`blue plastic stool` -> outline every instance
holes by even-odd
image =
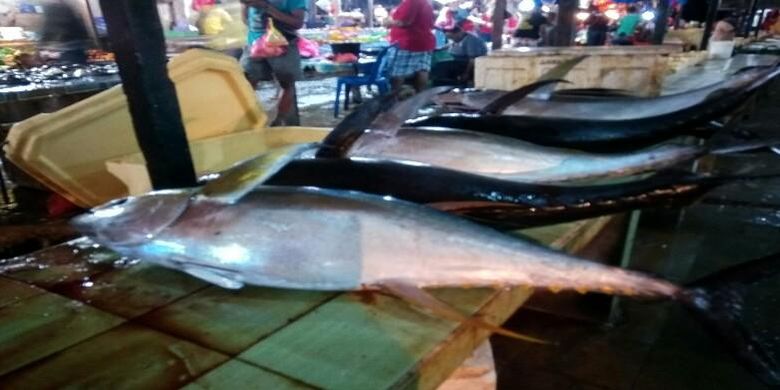
[[[336,94],[334,105],[334,117],[338,117],[339,111],[339,101],[341,94],[343,88],[344,90],[344,111],[348,110],[349,106],[349,98],[351,87],[370,86],[375,85],[381,94],[385,94],[389,92],[390,88],[389,80],[383,74],[387,59],[387,53],[390,47],[387,47],[378,53],[374,62],[367,64],[359,64],[355,67],[360,71],[360,67],[366,67],[366,71],[363,75],[338,77],[337,81]]]

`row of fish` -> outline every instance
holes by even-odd
[[[84,234],[122,254],[176,269],[229,289],[250,285],[297,289],[345,291],[384,290],[441,316],[531,341],[540,341],[464,315],[428,294],[423,288],[528,286],[553,290],[571,290],[675,301],[685,306],[730,349],[744,366],[767,383],[780,385],[780,368],[772,355],[739,322],[738,310],[744,295],[740,288],[775,275],[780,268],[780,255],[749,261],[685,287],[641,273],[583,260],[481,224],[512,228],[566,221],[660,204],[671,205],[687,202],[719,184],[746,177],[712,177],[669,171],[647,177],[625,178],[700,157],[715,148],[672,143],[616,154],[601,154],[571,149],[569,144],[539,145],[532,140],[459,129],[460,120],[445,128],[422,128],[402,125],[444,90],[432,90],[392,106],[393,95],[368,102],[341,122],[321,144],[277,149],[229,169],[198,188],[162,190],[110,202],[78,217],[72,223]],[[778,69],[741,72],[754,76],[734,93],[743,95],[761,79],[771,79]],[[576,181],[618,177],[625,182],[593,185]],[[506,101],[537,90],[533,85]],[[743,150],[756,144],[731,146],[727,150]]]

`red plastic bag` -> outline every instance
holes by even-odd
[[[262,36],[253,42],[250,52],[250,57],[255,58],[265,58],[276,57],[284,55],[289,44],[289,43],[282,33],[274,27],[272,19],[269,19],[267,30]]]
[[[319,56],[319,47],[317,43],[313,41],[300,37],[297,41],[297,47],[302,58],[313,58]]]

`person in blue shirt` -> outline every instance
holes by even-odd
[[[452,42],[450,46],[449,53],[454,59],[450,61],[443,61],[435,64],[431,72],[431,76],[434,85],[468,85],[473,82],[474,72],[474,64],[475,58],[486,55],[488,50],[485,41],[474,34],[464,31],[460,24],[452,27],[443,29],[446,35]]]
[[[295,81],[302,78],[301,60],[297,47],[297,30],[303,27],[306,8],[306,0],[242,0],[242,15],[248,27],[247,44],[241,58],[241,64],[250,83],[254,86],[260,81],[271,81],[275,79],[283,90],[277,106],[277,117],[270,125],[275,126],[286,125],[287,117],[294,112],[295,92]],[[251,58],[250,49],[253,42],[264,34],[268,23],[272,18],[274,26],[289,40],[289,45],[284,55],[270,58]]]

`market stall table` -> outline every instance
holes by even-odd
[[[488,332],[426,315],[388,295],[285,290],[250,287],[237,291],[225,290],[181,273],[141,263],[133,265],[83,238],[23,257],[41,267],[0,275],[0,372],[4,388],[66,387],[179,387],[189,383],[188,388],[358,388],[436,388],[488,336]],[[502,323],[532,294],[531,289],[453,289],[436,290],[434,294],[464,312]],[[585,246],[611,218],[601,218],[525,231],[532,237],[572,253]]]

